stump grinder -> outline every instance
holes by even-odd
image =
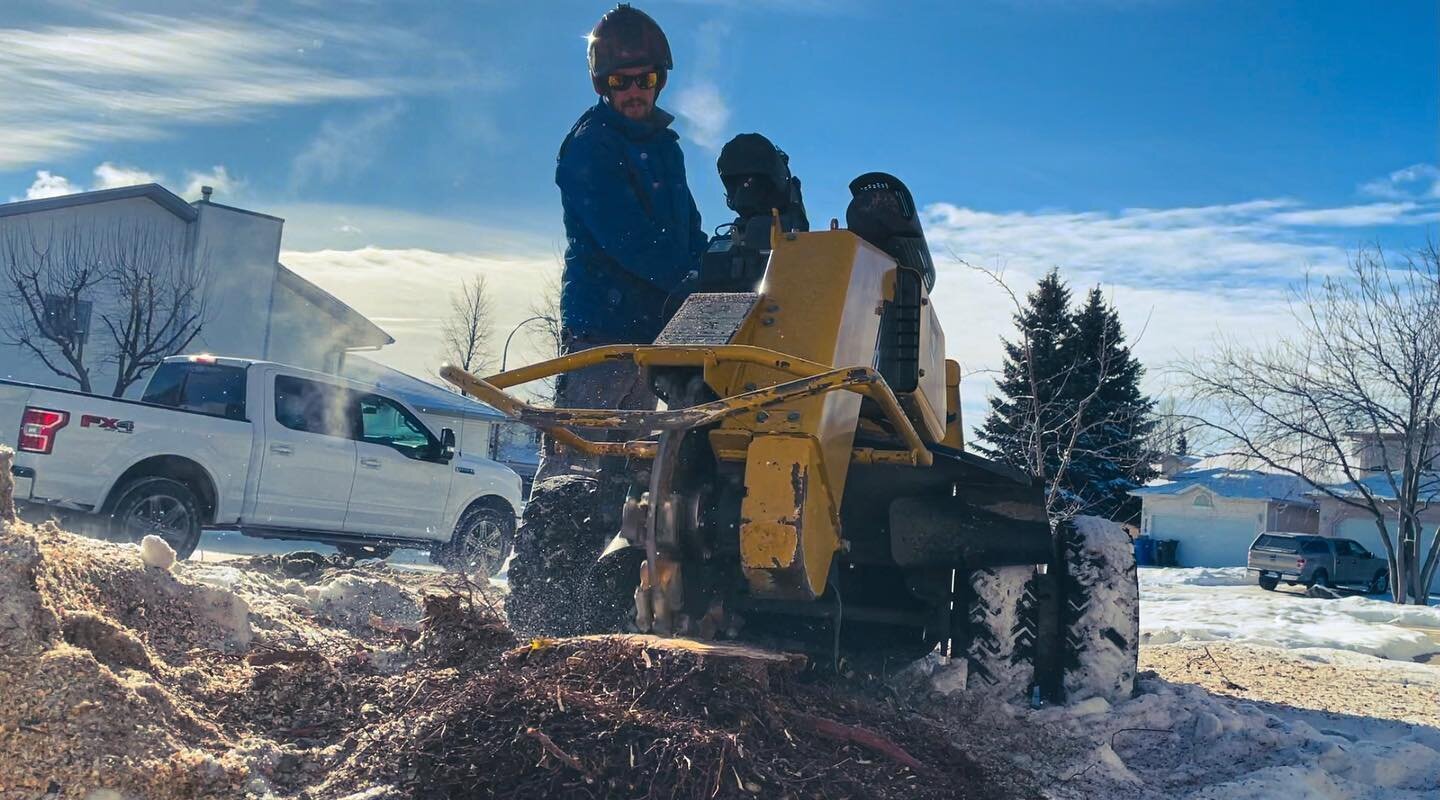
[[[966,685],[1019,697],[1055,700],[1096,673],[1122,695],[1134,681],[1136,645],[1133,561],[1087,544],[1084,525],[1049,523],[1039,482],[965,450],[960,407],[960,365],[945,358],[945,336],[929,296],[937,276],[909,189],[891,175],[870,172],[852,181],[846,226],[810,232],[800,193],[784,154],[756,133],[727,144],[718,164],[735,222],[713,240],[702,265],[699,291],[687,297],[655,343],[596,347],[481,379],[449,365],[441,373],[464,392],[545,433],[551,444],[585,453],[598,468],[536,484],[514,543],[507,610],[517,631],[538,636],[627,630],[800,647],[834,662],[882,662],[891,670],[935,651],[967,665]],[[538,407],[506,390],[611,359],[628,359],[638,365],[666,407],[640,411]]]

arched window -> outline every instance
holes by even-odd
[[[1193,506],[1201,508],[1213,508],[1213,501],[1207,493],[1203,493],[1198,494],[1193,502]]]

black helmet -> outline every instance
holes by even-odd
[[[673,69],[671,51],[664,33],[651,17],[624,2],[601,17],[589,36],[588,59],[592,82],[598,94],[606,94],[605,77],[616,70],[628,67],[652,65],[659,71],[659,88],[663,88],[668,70]]]

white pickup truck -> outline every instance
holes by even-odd
[[[132,541],[152,532],[163,537],[183,559],[195,549],[203,528],[235,529],[255,537],[322,541],[353,555],[387,555],[396,547],[428,549],[436,563],[494,573],[508,554],[521,501],[521,480],[511,469],[485,458],[455,451],[455,434],[447,428],[432,432],[412,408],[366,384],[269,362],[208,356],[176,356],[156,367],[140,402],[0,380],[0,442],[15,445],[16,499],[29,509],[99,518],[109,536]]]

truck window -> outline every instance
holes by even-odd
[[[275,378],[275,418],[278,423],[293,430],[342,438],[355,438],[359,431],[354,393],[338,386],[291,376],[280,375]]]
[[[1328,554],[1329,550],[1326,542],[1317,540],[1309,540],[1304,543],[1302,552],[1306,554]]]
[[[1270,535],[1266,534],[1261,536],[1254,546],[1258,548],[1289,553],[1294,553],[1299,552],[1299,547],[1298,543],[1295,539],[1287,537]]]
[[[437,443],[421,423],[406,410],[393,401],[377,395],[363,395],[360,399],[362,433],[360,437],[362,441],[394,448],[409,457],[418,459],[426,457],[435,451]]]
[[[244,368],[224,365],[180,362],[166,362],[156,368],[141,398],[143,402],[237,420],[246,420],[246,373]]]

